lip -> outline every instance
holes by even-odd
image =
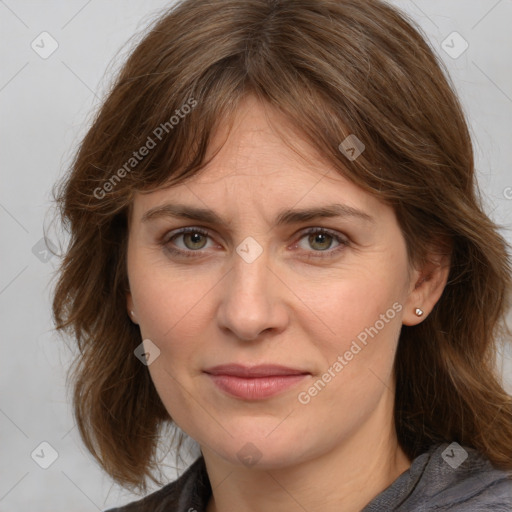
[[[208,374],[215,385],[224,392],[234,397],[246,400],[261,400],[279,394],[296,385],[309,375],[307,374],[284,375],[265,377],[240,377],[229,375],[216,375]]]
[[[226,375],[238,377],[270,377],[279,376],[302,375],[309,374],[308,370],[296,369],[279,365],[266,365],[244,366],[245,365],[231,363],[231,364],[220,365],[206,369],[205,372],[211,375]]]
[[[279,394],[296,385],[310,374],[306,371],[282,366],[272,365],[261,365],[250,367],[235,364],[217,366],[204,371],[219,389],[228,394],[237,398],[248,400],[261,400]]]

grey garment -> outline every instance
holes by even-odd
[[[447,511],[452,512],[512,512],[512,474],[494,468],[490,462],[474,449],[455,444],[442,443],[431,447],[429,451],[419,456],[413,460],[410,468],[396,479],[392,484],[369,503],[361,512],[380,512],[384,511],[407,512]]]
[[[397,478],[393,483],[374,498],[361,512],[431,512],[435,511],[464,512],[512,512],[512,475],[494,468],[489,461],[472,448],[462,447],[455,443],[434,444],[429,450],[414,459],[409,469]],[[203,457],[199,457],[178,479],[143,499],[119,508],[111,509],[105,512],[205,512],[211,493],[211,488],[206,471]]]

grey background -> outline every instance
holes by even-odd
[[[102,510],[137,498],[112,484],[81,444],[71,414],[69,396],[66,392],[65,374],[73,354],[54,332],[50,314],[50,279],[57,266],[57,256],[44,262],[44,253],[38,254],[44,225],[54,243],[62,236],[49,224],[50,190],[56,179],[64,173],[109,83],[110,72],[118,67],[131,46],[130,37],[145,27],[161,9],[172,4],[163,0],[56,1],[0,0],[0,131],[1,178],[0,195],[1,257],[0,274],[0,308],[2,323],[0,374],[0,512],[90,511]],[[512,183],[512,65],[512,0],[450,0],[393,1],[417,20],[448,67],[466,112],[474,138],[479,182],[484,192],[488,214],[497,222],[505,226],[504,234],[511,243]],[[442,42],[455,30],[470,44],[468,50],[455,60],[442,49]],[[48,442],[59,455],[49,469],[41,469],[30,456],[42,442]],[[44,30],[58,42],[58,49],[46,59],[41,58],[30,46]],[[512,355],[509,350],[500,360],[507,388],[512,391]],[[169,457],[166,473],[171,480],[176,476]],[[457,50],[458,42],[448,43]],[[51,452],[43,446],[45,457]]]

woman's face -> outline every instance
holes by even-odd
[[[262,105],[248,98],[238,110],[233,130],[215,160],[185,184],[135,197],[130,226],[128,256],[129,293],[127,304],[134,314],[150,356],[148,368],[161,400],[177,425],[205,448],[235,464],[257,462],[266,468],[285,466],[324,454],[351,440],[384,432],[392,418],[394,387],[392,368],[401,325],[417,304],[412,302],[405,242],[392,209],[337,174],[305,142],[293,141],[311,161],[302,159],[281,140],[268,123]],[[207,369],[224,364],[284,366],[302,372],[301,376],[245,379],[208,374]],[[171,215],[163,206],[208,210],[220,220]],[[332,209],[339,208],[339,216],[310,216],[293,213],[305,210]],[[286,127],[285,121],[269,111],[273,123]],[[349,207],[362,214],[343,214]],[[219,133],[214,144],[224,140]],[[195,228],[184,234],[182,228]]]

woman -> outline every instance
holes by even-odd
[[[160,18],[131,54],[84,140],[56,198],[71,236],[55,292],[54,312],[57,328],[72,333],[81,351],[74,368],[74,412],[83,442],[110,476],[121,485],[146,491],[145,477],[155,478],[157,446],[169,443],[164,427],[179,433],[178,450],[186,436],[196,441],[202,454],[182,477],[143,499],[112,511],[318,511],[512,510],[512,404],[493,365],[500,340],[511,341],[503,319],[510,304],[511,274],[509,247],[484,212],[478,194],[471,141],[461,107],[441,66],[412,22],[388,4],[373,0],[221,0],[184,0]]]

